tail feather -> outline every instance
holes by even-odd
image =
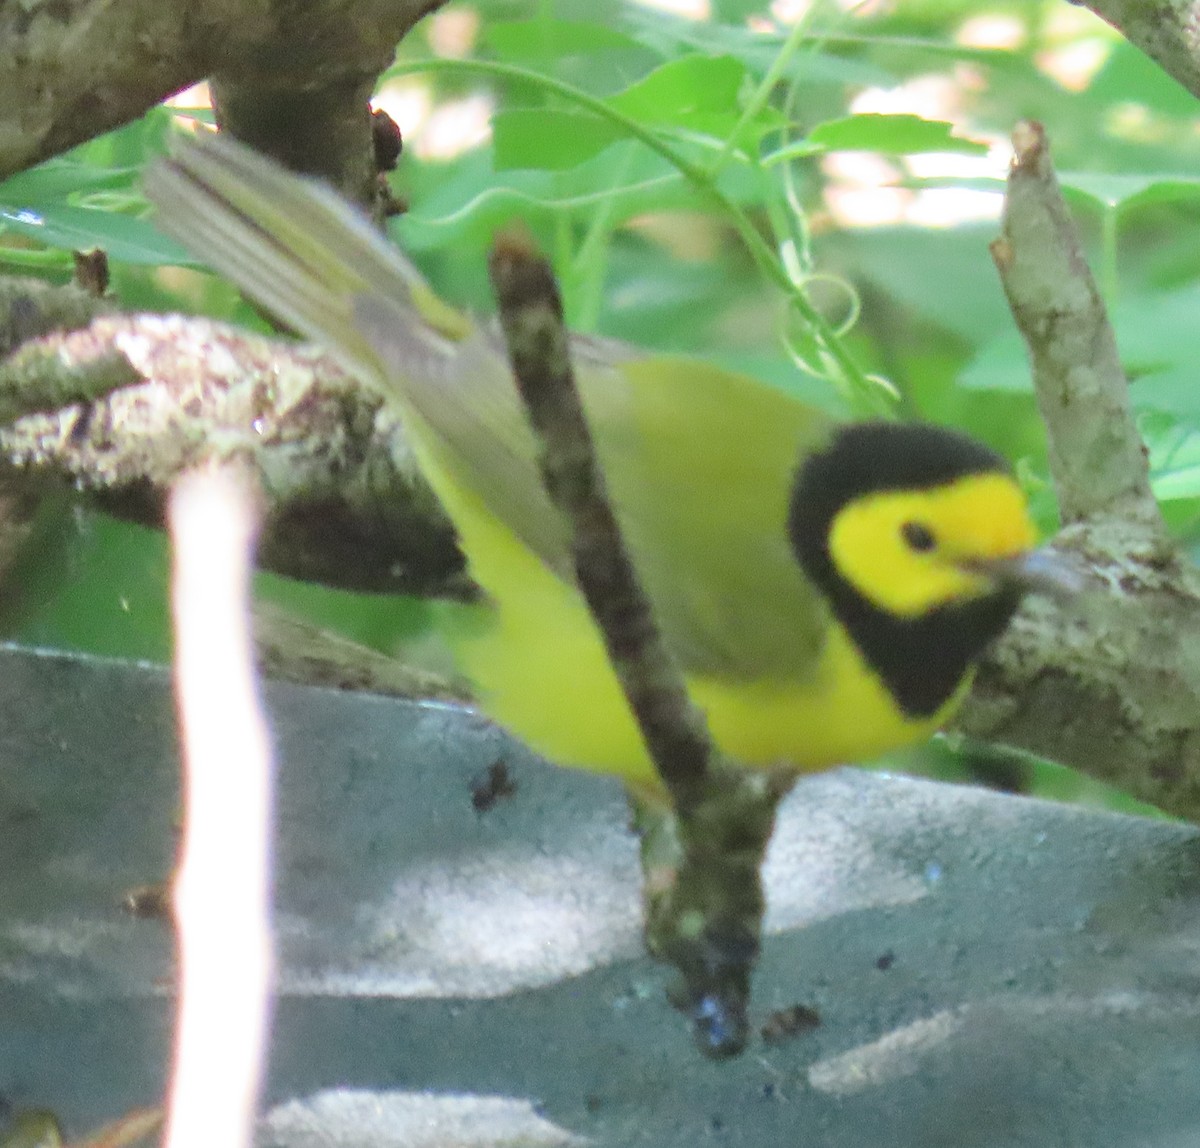
[[[551,569],[569,581],[572,577],[565,522],[549,501],[536,468],[536,444],[504,358],[481,327],[456,346],[454,356],[437,363],[426,361],[419,380],[412,377],[414,354],[394,306],[386,299],[366,294],[355,300],[355,316],[366,338],[373,345],[390,378],[407,380],[406,392],[423,425],[428,428],[427,458],[446,479],[430,476],[458,529],[469,534],[476,504],[501,522]],[[462,539],[468,554],[472,553],[471,538]]]
[[[156,221],[163,230],[195,250],[291,327],[327,345],[351,369],[373,383],[381,382],[378,357],[354,321],[353,300],[363,294],[377,294],[391,300],[427,353],[447,353],[451,346],[422,317],[413,293],[421,288],[420,275],[344,201],[315,181],[301,179],[242,146],[210,133],[180,145],[172,157],[155,165],[145,174],[144,189],[158,207]]]
[[[217,135],[207,134],[179,143],[172,157],[152,167],[144,179],[146,194],[157,205],[159,224],[295,330],[327,346],[351,372],[402,408],[427,477],[453,517],[464,493],[483,505],[555,571],[570,573],[564,526],[544,495],[535,464],[535,447],[502,352],[481,328],[436,298],[404,256],[351,207],[322,184],[296,176],[240,144]]]

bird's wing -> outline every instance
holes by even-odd
[[[451,512],[491,514],[564,580],[571,577],[567,531],[539,482],[534,441],[497,339],[435,298],[408,261],[343,200],[316,182],[299,178],[236,142],[210,135],[185,144],[146,177],[146,191],[158,207],[158,222],[293,328],[326,345],[367,384],[401,405],[428,478]],[[740,376],[684,359],[641,357],[618,345],[580,339],[576,344],[577,374],[617,512],[667,638],[688,670],[734,679],[804,675],[821,640],[826,620],[818,597],[791,555],[785,528],[789,486],[800,454],[826,433],[824,423],[807,407]]]
[[[575,338],[571,357],[614,510],[668,643],[687,671],[730,680],[807,677],[817,658],[828,620],[824,601],[799,568],[787,536],[788,499],[800,456],[825,441],[830,423],[811,408],[746,377],[685,357],[642,355],[611,341]],[[444,464],[560,578],[573,579],[568,538],[559,513],[549,504],[536,469],[533,439],[499,343],[480,329],[461,345],[444,383],[434,392],[423,378],[421,415],[436,433]],[[388,335],[397,328],[393,320],[363,326],[394,373],[411,374],[411,358]]]
[[[744,376],[684,357],[629,358],[620,365],[621,384],[601,389],[585,383],[584,394],[614,502],[637,567],[672,647],[690,672],[732,680],[805,678],[815,662],[829,621],[824,602],[800,568],[791,549],[786,526],[791,486],[801,455],[822,444],[830,431],[828,421],[814,410]]]

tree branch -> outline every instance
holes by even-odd
[[[1015,157],[1009,174],[1001,234],[990,246],[1013,316],[1029,350],[1038,405],[1047,429],[1051,469],[1065,525],[1104,514],[1163,531],[1164,526],[1150,487],[1144,447],[1133,422],[1126,379],[1106,310],[1085,258],[1079,236],[1061,196],[1041,124],[1024,121],[1013,131]]]
[[[1053,471],[1067,524],[1054,541],[1055,548],[1087,572],[1087,588],[1073,608],[1059,609],[1036,599],[1028,603],[980,672],[975,689],[958,720],[959,729],[982,738],[1008,743],[1069,764],[1177,815],[1200,819],[1200,621],[1200,575],[1169,538],[1150,491],[1143,448],[1131,416],[1126,383],[1114,337],[1059,190],[1041,125],[1024,123],[1014,131],[1015,158],[1010,175],[1002,233],[992,250],[1012,311],[1029,349],[1039,405],[1045,416]]]
[[[1090,10],[1113,27],[1154,61],[1193,95],[1200,98],[1200,38],[1195,0],[1071,0]]]
[[[265,21],[250,51],[230,51],[212,66],[212,91],[217,121],[223,129],[295,171],[323,178],[350,199],[369,209],[375,209],[380,172],[368,102],[381,72],[393,61],[397,44],[423,15],[441,6],[446,0],[328,0],[298,6],[265,5],[259,14]]]
[[[330,357],[304,344],[273,340],[203,319],[142,315],[97,317],[86,327],[33,340],[0,365],[0,396],[20,388],[26,406],[44,406],[42,392],[56,379],[83,389],[131,380],[101,399],[19,418],[0,430],[0,450],[13,463],[64,476],[112,510],[136,520],[160,524],[164,493],[175,477],[195,463],[211,440],[239,440],[252,453],[261,471],[268,506],[259,557],[262,567],[294,577],[352,589],[463,597],[474,595],[450,524],[420,474],[394,413],[350,379]]]
[[[57,286],[31,278],[12,276],[0,276],[0,361],[28,340],[56,331],[74,330],[85,325],[98,315],[114,313],[119,309],[113,299],[100,297],[74,284]]]
[[[367,99],[379,73],[391,60],[396,44],[423,15],[439,6],[441,0],[313,0],[309,3],[280,5],[263,0],[224,0],[198,5],[181,0],[59,0],[53,5],[0,0],[0,179],[133,120],[169,96],[211,75],[217,75],[221,114],[232,131],[301,170],[323,176],[362,203],[370,204],[374,195]]]

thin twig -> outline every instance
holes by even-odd
[[[639,582],[608,500],[574,378],[559,292],[550,265],[522,242],[509,238],[496,242],[489,267],[516,382],[541,445],[540,467],[547,493],[572,524],[573,559],[579,586],[604,639],[609,657],[658,771],[680,810],[689,808],[699,796],[715,753],[703,716],[690,700],[682,674],[657,627],[649,600]]]
[[[547,493],[570,522],[576,576],[650,754],[675,804],[674,816],[659,809],[642,809],[639,820],[647,879],[647,941],[652,951],[681,971],[683,982],[678,1004],[692,1017],[699,1046],[710,1056],[729,1056],[742,1050],[746,1040],[750,976],[758,955],[764,903],[760,871],[782,789],[770,777],[732,768],[713,745],[702,715],[690,700],[681,671],[663,641],[609,504],[573,375],[559,292],[550,265],[524,242],[509,240],[496,244],[491,261],[491,273],[514,375],[540,443],[540,464]]]

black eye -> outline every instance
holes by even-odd
[[[912,550],[919,552],[927,552],[936,548],[936,540],[930,529],[922,523],[914,521],[908,521],[901,526],[901,534],[904,540]]]

